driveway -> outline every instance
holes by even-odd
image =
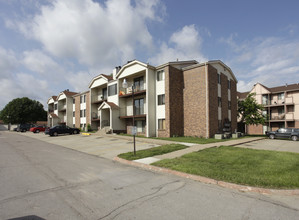
[[[257,141],[243,144],[236,146],[238,147],[242,147],[247,148],[269,150],[279,151],[292,152],[299,153],[299,141],[284,140],[278,139],[270,140],[272,139],[264,139]]]
[[[63,146],[75,150],[109,159],[112,159],[119,154],[128,152],[133,151],[133,140],[120,139],[116,137],[110,136],[100,136],[95,134],[89,135],[81,135],[83,134],[75,135],[61,135],[56,137],[52,137],[43,133],[37,133],[27,132],[25,133],[17,133],[25,136],[30,137],[53,144]],[[136,142],[136,150],[148,149],[159,145],[137,141]]]
[[[76,220],[117,219],[230,219],[298,219],[299,213],[299,201],[298,196],[275,196],[236,191],[198,182],[175,176],[156,173],[120,164],[104,158],[97,157],[28,137],[33,134],[28,133],[21,135],[10,132],[0,132],[0,219],[72,219]],[[111,144],[115,141],[108,138],[93,139],[95,137],[65,136],[47,139],[42,133],[34,136],[58,142],[63,139],[73,139],[79,141],[78,146],[85,140],[97,141],[104,140]]]

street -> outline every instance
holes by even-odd
[[[10,132],[0,132],[0,219],[9,219],[30,216],[34,219],[298,219],[299,213],[299,196],[284,196],[264,195],[253,193],[240,192],[213,185],[205,184],[175,176],[156,173],[120,164],[108,159],[80,152],[36,139]]]

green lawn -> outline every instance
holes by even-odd
[[[167,145],[163,145],[158,147],[151,148],[149,149],[136,151],[136,155],[134,156],[133,152],[124,153],[117,156],[119,157],[128,160],[135,160],[143,158],[150,157],[157,155],[160,155],[175,151],[187,148],[188,146],[183,145],[179,144],[171,144]]]
[[[229,147],[223,146],[218,148],[210,148],[197,152],[187,154],[179,158],[159,161],[153,164],[153,165],[167,168],[183,172],[207,177],[215,179],[238,184],[263,187],[268,188],[299,188],[299,153],[280,152],[260,150],[246,149],[234,147]]]
[[[231,140],[235,140],[233,139],[217,139],[211,138],[205,139],[207,138],[191,137],[171,137],[169,138],[150,138],[153,139],[157,139],[169,141],[182,142],[188,143],[203,144],[207,144],[211,143],[222,142]],[[242,137],[240,138],[257,137],[265,137],[267,136],[259,135],[248,136]],[[131,136],[133,135],[125,134],[121,134],[120,135],[127,136]],[[136,136],[142,138],[146,138],[148,137],[140,136]]]

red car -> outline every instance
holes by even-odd
[[[36,126],[31,128],[30,127],[30,131],[34,133],[44,132],[46,128],[46,126]]]

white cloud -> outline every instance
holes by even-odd
[[[56,0],[50,5],[43,5],[39,14],[25,22],[18,22],[19,30],[27,36],[37,40],[42,43],[44,49],[54,56],[64,59],[69,58],[78,60],[82,64],[86,65],[90,68],[100,68],[117,65],[116,62],[122,63],[130,59],[134,59],[135,51],[138,46],[142,46],[145,51],[152,47],[152,37],[148,30],[146,23],[148,21],[161,21],[161,16],[156,15],[161,4],[160,0],[153,1],[149,0],[136,1],[135,7],[132,5],[130,0],[108,0],[102,5],[91,0]]]
[[[5,50],[4,48],[0,47],[0,78],[5,78],[9,77],[10,73],[11,75],[12,73],[18,65],[18,62],[15,56],[14,52],[13,52],[9,50]]]
[[[299,66],[298,62],[299,52],[299,40],[286,40],[282,38],[275,37],[261,38],[256,38],[250,41],[246,41],[239,43],[237,41],[237,35],[232,36],[227,39],[221,39],[221,41],[227,44],[233,51],[229,63],[233,70],[236,69],[240,71],[238,72],[234,71],[239,79],[238,87],[239,91],[247,91],[251,89],[254,84],[258,82],[270,87],[278,86],[286,84],[298,83],[299,75]]]
[[[180,30],[172,34],[169,40],[168,44],[164,42],[162,43],[160,51],[154,57],[149,59],[150,62],[157,65],[160,64],[171,61],[180,60],[196,60],[202,62],[207,60],[201,52],[201,48],[202,40],[200,36],[198,31],[196,30],[195,25],[188,25],[190,26],[185,26]]]

